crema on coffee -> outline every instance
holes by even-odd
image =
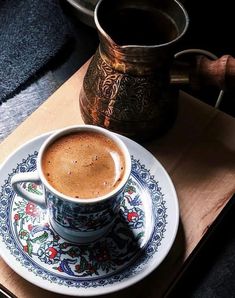
[[[44,152],[42,159],[42,168],[44,175],[51,186],[58,191],[63,194],[71,197],[84,199],[95,198],[106,195],[115,189],[122,180],[125,170],[125,160],[122,151],[113,140],[97,132],[85,131],[81,131],[62,136],[49,145]]]

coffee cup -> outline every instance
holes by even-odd
[[[47,208],[50,223],[53,229],[62,237],[66,240],[78,243],[84,243],[93,241],[104,235],[110,228],[119,212],[120,205],[123,197],[123,193],[131,172],[131,158],[128,150],[126,146],[119,136],[101,127],[90,125],[79,125],[65,128],[57,131],[49,136],[42,145],[39,150],[37,160],[37,170],[34,172],[20,173],[16,174],[12,177],[11,183],[14,190],[17,194],[25,199],[33,202],[43,208]],[[27,182],[32,182],[36,184],[41,184],[43,191],[42,197],[28,192],[21,186]]]

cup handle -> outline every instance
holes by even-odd
[[[38,174],[37,171],[36,172],[20,173],[14,175],[11,180],[11,184],[15,192],[21,197],[27,200],[29,200],[43,208],[46,208],[45,191],[43,186],[43,194],[37,194],[30,192],[23,188],[21,184],[19,183],[28,182],[33,182],[37,184],[42,184]]]

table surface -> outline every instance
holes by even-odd
[[[196,247],[227,203],[235,191],[235,161],[234,157],[235,145],[235,119],[201,102],[185,93],[181,92],[179,102],[179,111],[177,119],[172,129],[164,137],[142,144],[147,149],[159,160],[168,172],[176,188],[180,207],[180,224],[176,239],[167,257],[157,269],[142,281],[124,290],[105,296],[106,297],[143,297],[148,290],[148,297],[162,297],[180,274],[190,256],[196,251]],[[0,164],[19,146],[28,140],[45,132],[66,126],[83,123],[80,113],[78,101],[80,88],[87,68],[87,63],[79,70],[64,84],[11,134],[0,145]],[[31,284],[13,271],[4,261],[0,258],[0,282],[15,295],[23,298],[34,297],[59,297],[60,295],[52,293]]]

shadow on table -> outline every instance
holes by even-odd
[[[125,289],[108,295],[103,295],[99,297],[104,298],[131,298],[139,298],[146,297],[150,298],[163,297],[166,291],[172,282],[178,274],[182,265],[184,258],[186,243],[185,245],[185,240],[183,226],[180,220],[178,231],[173,246],[164,260],[150,275],[146,277],[141,281],[132,286]]]

